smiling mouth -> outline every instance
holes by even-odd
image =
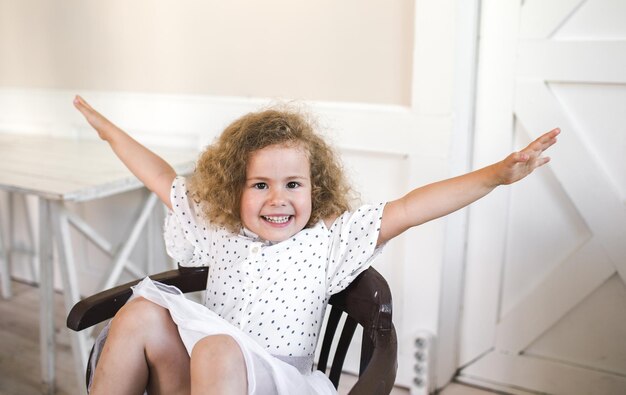
[[[288,215],[284,216],[261,216],[262,218],[268,222],[275,224],[282,224],[286,223],[290,220],[292,216],[291,215]]]

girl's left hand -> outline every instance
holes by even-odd
[[[520,180],[530,174],[535,169],[549,162],[551,158],[542,156],[543,152],[557,142],[556,136],[560,133],[560,128],[556,128],[539,137],[525,148],[520,151],[511,154],[500,163],[498,174],[499,180],[499,184],[506,185],[513,183]]]

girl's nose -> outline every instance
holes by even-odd
[[[284,197],[284,194],[282,190],[274,190],[270,198],[270,204],[273,206],[282,206],[286,205],[286,201]]]

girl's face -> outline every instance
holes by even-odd
[[[311,196],[312,189],[310,174],[310,165],[308,156],[302,148],[298,147],[282,145],[272,145],[251,153],[246,167],[246,181],[241,198],[240,214],[243,225],[264,240],[276,242],[286,240],[304,228],[310,219],[312,209]]]

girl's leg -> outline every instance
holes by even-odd
[[[149,394],[190,394],[190,384],[189,357],[178,333],[177,328],[172,320],[168,310],[143,298],[136,298],[129,302],[117,313],[112,322],[108,336],[96,368],[91,393],[92,395],[107,394],[142,394],[147,387]]]
[[[231,337],[227,335],[213,335],[204,338],[195,344],[191,354],[191,375],[192,395],[217,394],[238,394],[243,395],[247,394],[247,372],[244,358],[238,343]]]

